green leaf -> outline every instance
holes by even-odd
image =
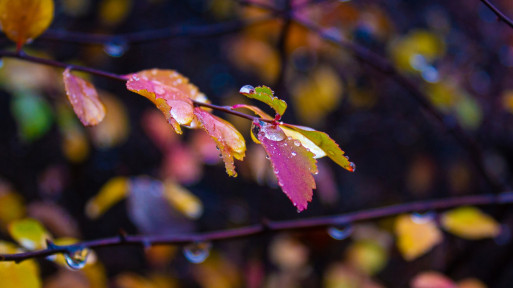
[[[49,104],[44,99],[29,92],[18,92],[11,104],[11,110],[18,124],[21,138],[26,141],[31,142],[38,139],[47,133],[52,123],[52,112]]]
[[[255,88],[249,85],[245,85],[240,89],[240,93],[250,98],[255,99],[261,101],[265,103],[275,110],[278,115],[283,115],[287,107],[287,103],[284,101],[274,96],[274,92],[270,88],[266,86],[260,86]]]

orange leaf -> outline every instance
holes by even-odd
[[[200,92],[197,87],[189,83],[188,79],[174,70],[167,70],[151,69],[128,75],[129,80],[126,85],[129,90],[145,97],[152,101],[165,116],[168,121],[173,127],[178,134],[183,134],[180,125],[191,125],[194,119],[193,106],[192,100],[203,102],[207,101],[205,95]]]
[[[409,285],[413,288],[457,288],[456,284],[450,279],[440,273],[432,271],[424,272],[414,277]]]
[[[228,175],[236,177],[236,175],[233,157],[239,160],[243,159],[245,155],[246,145],[243,136],[228,122],[211,114],[210,113],[199,108],[195,108],[194,113],[204,130],[212,137],[220,151],[223,158]]]
[[[16,42],[18,50],[27,42],[38,36],[45,31],[50,24],[53,18],[54,8],[54,4],[53,0],[2,0],[0,3],[0,22],[2,29],[8,38],[15,42]]]
[[[99,99],[95,87],[90,83],[85,80],[71,74],[69,67],[63,72],[63,78],[67,96],[76,114],[84,126],[94,126],[101,122],[105,116],[106,111],[104,106]]]

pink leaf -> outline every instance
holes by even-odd
[[[299,141],[287,137],[283,130],[277,126],[263,122],[254,122],[254,125],[260,128],[257,136],[268,155],[273,167],[274,172],[283,191],[297,208],[299,212],[307,208],[307,204],[312,200],[313,191],[316,187],[315,181],[312,174],[317,174],[316,160],[314,158],[314,154],[301,145]]]

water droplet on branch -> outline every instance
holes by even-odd
[[[128,48],[128,47],[127,43],[121,40],[114,40],[110,42],[106,44],[105,43],[104,50],[109,56],[114,57],[122,57]]]
[[[77,270],[81,269],[86,266],[88,255],[89,257],[89,250],[85,248],[79,248],[72,250],[67,253],[64,253],[65,260],[69,268],[73,270]]]
[[[327,231],[330,237],[331,237],[336,240],[343,240],[347,238],[352,234],[353,230],[352,226],[350,225],[347,225],[343,226],[329,227]]]
[[[204,262],[208,257],[210,253],[211,245],[212,247],[211,243],[207,242],[200,242],[196,243],[192,243],[187,245],[183,247],[183,251],[184,255],[187,259],[189,261],[196,264]]]

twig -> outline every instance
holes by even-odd
[[[12,254],[0,254],[0,261],[22,261],[27,259],[45,257],[59,253],[66,253],[77,249],[116,246],[138,245],[145,246],[158,244],[177,245],[182,245],[190,243],[206,242],[245,238],[262,234],[289,231],[303,231],[307,229],[318,229],[332,226],[347,225],[384,218],[407,213],[444,210],[455,207],[471,205],[477,206],[494,205],[503,205],[513,203],[513,192],[507,192],[496,194],[489,194],[451,198],[401,204],[343,214],[305,219],[301,219],[282,221],[264,221],[260,224],[232,229],[185,235],[161,235],[157,236],[143,235],[126,235],[80,242],[72,245],[54,247],[41,250]]]
[[[483,4],[487,6],[492,12],[496,14],[497,17],[505,23],[512,28],[513,28],[513,20],[512,20],[507,16],[503,13],[496,7],[490,2],[487,0],[480,0]]]
[[[270,15],[266,15],[258,18],[244,21],[239,20],[235,20],[227,22],[206,25],[190,26],[183,26],[133,33],[114,35],[90,34],[74,32],[49,30],[39,37],[38,39],[78,44],[99,45],[106,45],[112,43],[133,44],[140,44],[179,38],[210,37],[222,35],[238,31],[250,26],[260,24],[275,18],[281,12],[275,12]]]

